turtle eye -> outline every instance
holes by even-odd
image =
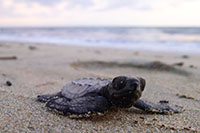
[[[118,89],[121,89],[125,87],[126,83],[127,82],[123,80],[119,82]]]
[[[113,87],[115,90],[119,90],[124,88],[126,85],[126,80],[118,80],[113,83]]]

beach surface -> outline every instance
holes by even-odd
[[[186,132],[200,132],[200,81],[200,54],[168,53],[164,52],[139,51],[120,49],[73,46],[72,45],[64,46],[45,44],[24,43],[10,42],[0,42],[0,132],[171,132],[175,131]],[[63,86],[73,80],[85,77],[98,77],[111,79],[117,75],[136,76],[145,78],[147,83],[142,99],[157,103],[161,100],[167,100],[171,104],[183,106],[184,112],[177,114],[169,115],[149,114],[132,107],[132,108],[120,110],[111,110],[103,116],[99,116],[83,119],[72,119],[67,116],[60,115],[48,110],[43,104],[36,101],[36,95],[57,92],[61,90]]]

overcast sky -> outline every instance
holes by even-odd
[[[0,0],[0,26],[200,26],[200,0]]]

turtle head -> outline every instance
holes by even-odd
[[[140,98],[145,87],[146,82],[145,81],[144,79],[140,77],[135,77],[137,78],[122,76],[118,76],[113,79],[108,89],[110,96],[112,102],[113,100],[113,104],[114,104],[118,106],[126,107],[130,106]]]

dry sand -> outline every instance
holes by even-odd
[[[171,132],[175,131],[186,132],[200,132],[200,126],[200,55],[188,54],[184,56],[180,53],[172,53],[154,52],[127,50],[84,47],[74,46],[59,46],[43,44],[38,44],[6,42],[1,42],[0,45],[0,132]],[[67,116],[63,116],[47,110],[42,103],[36,102],[36,96],[39,94],[51,93],[59,91],[64,85],[72,80],[83,77],[94,77],[111,78],[118,75],[139,76],[146,78],[147,85],[143,94],[142,98],[150,101],[157,102],[160,100],[169,100],[170,104],[182,105],[185,109],[184,113],[169,115],[147,114],[137,109],[133,108],[121,110],[112,110],[103,116],[95,117],[84,119],[71,119]],[[183,64],[183,66],[171,66],[175,63]],[[6,81],[10,81],[12,86],[6,85]],[[162,64],[153,61],[161,61]],[[154,66],[156,68],[150,68]]]

